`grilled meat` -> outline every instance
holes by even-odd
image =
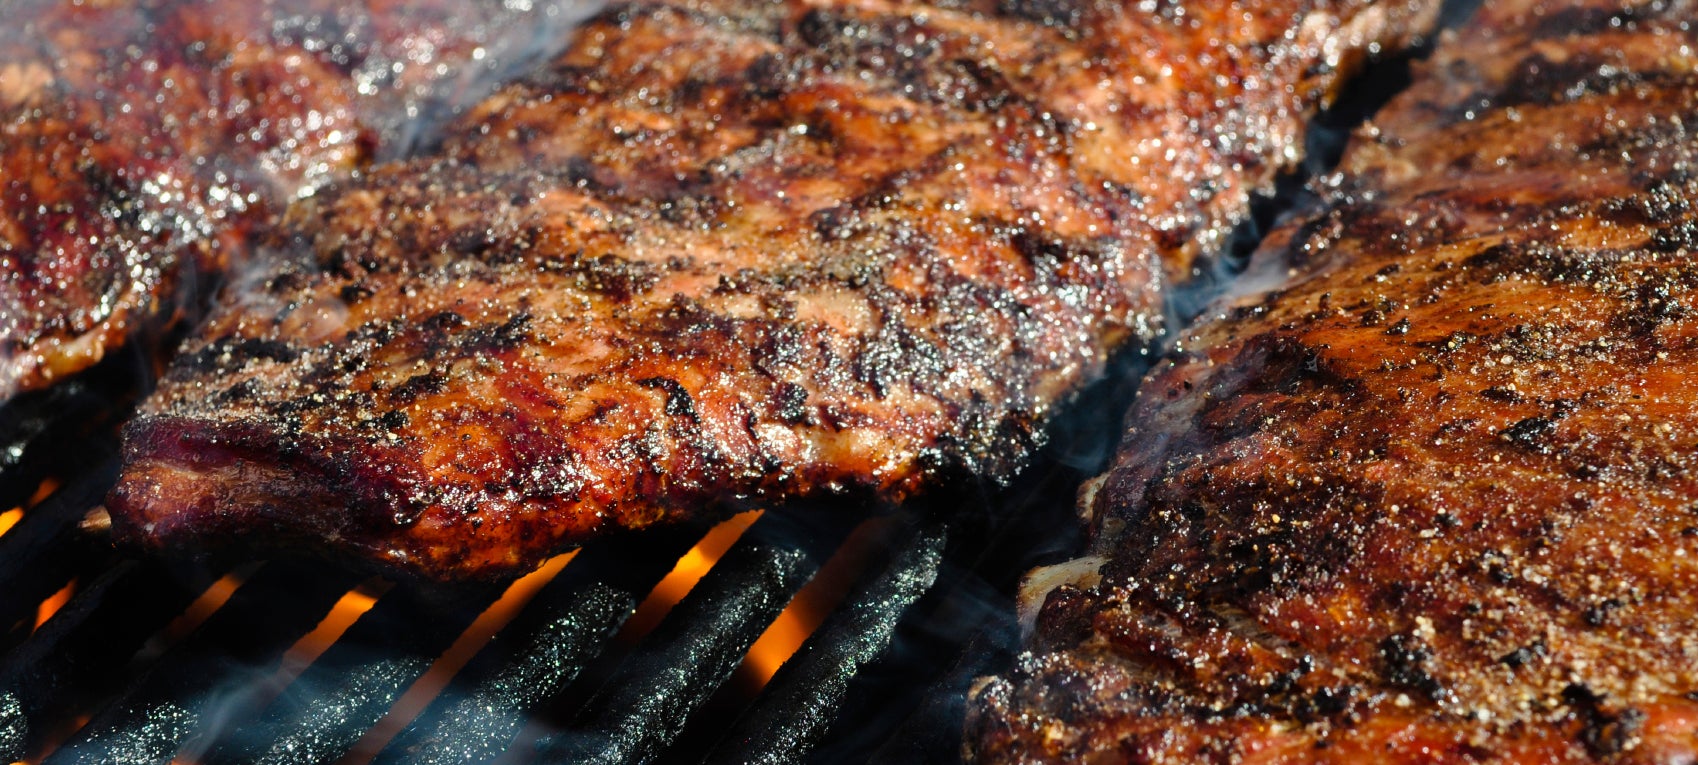
[[[108,349],[196,302],[186,294],[238,256],[250,228],[273,217],[284,203],[357,165],[384,137],[407,139],[402,122],[432,103],[437,85],[462,87],[483,47],[515,28],[521,14],[502,10],[499,3],[427,2],[347,7],[327,0],[185,0],[85,3],[62,0],[8,2],[0,38],[0,400],[90,366]]]
[[[1427,3],[1228,3],[1008,2],[978,6],[729,1],[619,5],[586,26],[552,67],[500,91],[447,135],[440,158],[384,168],[300,204],[251,290],[233,291],[126,434],[127,468],[110,502],[121,536],[164,547],[237,543],[321,548],[432,579],[507,576],[592,535],[792,497],[840,494],[891,501],[949,476],[1005,477],[1032,451],[1049,410],[1100,369],[1110,348],[1158,331],[1163,263],[1178,274],[1245,209],[1248,194],[1296,156],[1300,125],[1358,49],[1401,41],[1431,10]]]
[[[1318,211],[1281,229],[1251,262],[1262,292],[1228,301],[1182,337],[1178,350],[1144,382],[1114,467],[1083,495],[1097,563],[1047,595],[1028,646],[1011,674],[976,688],[968,741],[980,761],[1203,762],[1691,762],[1698,753],[1698,403],[1691,381],[1698,378],[1698,173],[1698,91],[1689,3],[1523,0],[1489,3],[1467,32],[1442,44],[1408,90],[1356,138]]]

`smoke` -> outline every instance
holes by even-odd
[[[1272,189],[1254,198],[1248,215],[1238,223],[1219,252],[1200,258],[1189,281],[1176,286],[1169,294],[1168,326],[1177,330],[1193,322],[1209,305],[1278,288],[1287,278],[1287,264],[1266,256],[1253,257],[1269,233],[1293,219],[1316,211],[1324,202],[1326,181],[1338,166],[1354,132],[1411,84],[1413,63],[1425,58],[1440,35],[1465,23],[1479,8],[1482,0],[1447,0],[1440,9],[1437,31],[1403,53],[1372,62],[1347,82],[1334,103],[1310,121],[1305,133],[1303,156],[1297,166],[1277,177]],[[1178,335],[1174,331],[1165,340],[1170,344]]]
[[[488,3],[462,9],[463,17],[451,19],[447,27],[473,45],[469,51],[438,50],[442,43],[426,39],[411,39],[399,50],[368,59],[354,74],[360,93],[388,93],[376,102],[371,120],[383,137],[375,159],[382,163],[433,152],[446,125],[492,93],[497,87],[538,67],[564,50],[577,26],[606,6],[606,0],[504,0],[499,5]]]

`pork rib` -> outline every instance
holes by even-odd
[[[983,681],[973,698],[968,740],[980,761],[1192,763],[1511,762],[1690,762],[1698,751],[1698,405],[1698,260],[1697,92],[1690,4],[1524,0],[1490,3],[1460,37],[1442,43],[1413,85],[1356,138],[1319,211],[1278,231],[1252,262],[1263,291],[1227,302],[1185,335],[1177,352],[1144,382],[1115,465],[1082,499],[1095,532],[1094,564],[1046,597],[1026,653],[1009,676]]]
[[[240,257],[250,229],[273,218],[286,202],[363,163],[380,143],[411,138],[406,122],[438,97],[437,87],[460,87],[500,50],[499,42],[534,15],[504,10],[497,0],[433,0],[352,4],[314,0],[131,0],[101,3],[25,0],[7,4],[0,36],[0,400],[49,383],[97,362],[107,350],[197,302],[189,293]]]
[[[123,536],[162,546],[243,542],[325,549],[420,576],[445,579],[510,575],[590,536],[797,496],[846,495],[891,501],[951,475],[1005,478],[1035,445],[1048,412],[1100,369],[1110,349],[1160,327],[1162,266],[1183,274],[1194,254],[1244,213],[1248,195],[1296,156],[1302,124],[1357,49],[1400,41],[1427,15],[1427,3],[1161,3],[1156,11],[1117,2],[942,4],[724,2],[618,5],[587,25],[551,68],[502,90],[448,135],[441,158],[384,168],[300,204],[253,289],[233,292],[127,433],[127,467],[110,505]]]

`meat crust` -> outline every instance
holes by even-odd
[[[127,467],[110,504],[122,536],[154,545],[296,544],[439,580],[512,575],[589,536],[795,497],[834,495],[893,501],[949,476],[1006,478],[1035,446],[1050,410],[1100,370],[1111,348],[1155,335],[1161,324],[1161,285],[1244,214],[1249,193],[1297,156],[1301,124],[1359,48],[1396,44],[1430,14],[1429,3],[1188,2],[1139,6],[1114,2],[935,4],[728,1],[617,5],[587,25],[552,67],[501,90],[447,135],[440,158],[383,168],[299,204],[251,289],[233,291],[126,435]]]
[[[473,55],[518,22],[496,2],[343,3],[326,0],[132,0],[97,3],[27,0],[7,4],[0,36],[0,401],[93,365],[109,349],[196,304],[193,293],[242,257],[249,231],[275,217],[285,203],[364,162],[384,140],[410,138],[398,130],[409,115],[432,103],[437,85],[458,85],[475,70]]]
[[[1697,263],[1698,103],[1688,3],[1495,2],[1421,68],[1414,84],[1357,136],[1318,211],[1279,230],[1253,260],[1254,293],[1226,302],[1192,329],[1140,389],[1115,466],[1083,495],[1101,577],[1051,591],[1015,670],[977,686],[966,737],[979,761],[1146,763],[1556,762],[1685,763],[1698,756],[1698,404]]]

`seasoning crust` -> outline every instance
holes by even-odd
[[[1008,676],[983,680],[969,704],[968,747],[979,761],[1144,763],[1557,762],[1676,763],[1698,756],[1698,469],[1698,326],[1697,199],[1698,88],[1688,3],[1493,2],[1421,67],[1414,84],[1358,134],[1316,211],[1280,229],[1253,259],[1248,289],[1209,312],[1143,384],[1114,467],[1082,496],[1100,568],[1047,594],[1026,652]]]
[[[809,495],[894,501],[949,478],[1005,479],[1032,453],[1051,410],[1100,371],[1111,348],[1152,339],[1161,327],[1163,288],[1245,214],[1249,196],[1299,155],[1301,125],[1363,48],[1398,45],[1431,17],[1430,3],[1042,2],[920,3],[731,1],[617,4],[587,24],[553,65],[499,91],[447,133],[440,156],[385,167],[325,190],[292,209],[262,268],[227,297],[126,434],[126,469],[110,505],[121,536],[156,546],[300,546],[436,580],[508,576],[595,535]]]

